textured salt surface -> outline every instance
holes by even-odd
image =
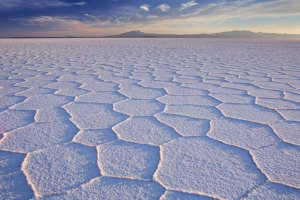
[[[0,199],[165,199],[300,199],[300,56],[300,42],[277,42],[183,39],[52,39],[1,39],[0,45]]]

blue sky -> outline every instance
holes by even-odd
[[[300,0],[197,0],[193,1],[185,0],[163,0],[165,1],[149,0],[0,0],[0,36],[99,36],[117,34],[133,30],[139,30],[150,33],[175,33],[179,34],[210,33],[235,30],[244,30],[280,33],[300,34]]]

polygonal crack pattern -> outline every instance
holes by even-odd
[[[187,191],[191,193],[207,194],[210,196],[215,196],[226,199],[236,199],[257,185],[265,181],[264,177],[256,167],[250,156],[247,152],[235,147],[229,146],[204,137],[202,138],[182,138],[171,142],[162,146],[162,157],[164,158],[161,163],[161,167],[157,171],[155,175],[155,179],[168,189],[183,191]],[[234,179],[231,177],[239,177],[239,179]]]
[[[299,53],[300,43],[240,41],[170,40],[161,41],[156,39],[119,40],[93,39],[71,40],[67,39],[19,40],[0,40],[0,196],[4,199],[187,199],[300,199],[300,136],[300,88]],[[71,47],[65,52],[65,46]]]
[[[70,143],[56,146],[46,149],[28,154],[24,162],[23,169],[22,169],[27,176],[28,180],[31,182],[34,187],[35,195],[38,196],[49,195],[55,193],[60,193],[80,186],[80,184],[87,182],[92,179],[100,175],[99,170],[95,161],[97,157],[96,152],[94,148],[85,146],[80,144]]]

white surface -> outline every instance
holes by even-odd
[[[265,125],[238,120],[230,119],[218,119],[213,121],[212,119],[210,132],[207,135],[212,138],[227,144],[239,147],[248,150],[270,145],[274,144],[280,141],[278,137],[274,134],[271,128]]]
[[[256,167],[248,152],[232,146],[226,145],[205,137],[200,137],[198,138],[181,138],[163,145],[161,150],[163,159],[159,168],[154,175],[155,179],[168,189],[182,191],[186,191],[190,193],[206,194],[212,197],[228,199],[237,199],[257,185],[258,185],[265,181],[265,178]]]
[[[98,152],[98,161],[101,171],[101,175],[116,177],[133,179],[142,180],[151,180],[154,172],[159,161],[159,148],[157,147],[150,146],[120,141],[102,144],[97,147]]]
[[[269,182],[265,184],[260,186],[250,193],[245,199],[250,200],[265,199],[266,197],[270,199],[290,200],[292,199],[294,200],[299,199],[300,193],[300,191],[293,188],[292,188],[279,184]]]
[[[96,160],[97,158],[95,149],[92,147],[88,147],[80,144],[72,143],[59,145],[31,153],[28,154],[22,165],[22,171],[27,175],[27,179],[31,182],[33,188],[32,188],[36,196],[40,196],[49,195],[55,193],[59,193],[79,186],[100,175]]]
[[[300,189],[300,159],[299,161],[300,153],[300,147],[291,145],[284,143],[278,143],[278,144],[257,149],[250,151],[253,156],[255,161],[256,161],[257,165],[268,178],[270,181],[283,184]]]
[[[120,123],[114,127],[113,126],[113,130],[118,134],[119,138],[124,140],[138,143],[142,144],[159,145],[176,138],[179,137],[179,134],[175,132],[172,128],[158,121],[156,118],[152,117],[131,117],[125,121]]]
[[[118,112],[124,113],[131,116],[153,116],[154,114],[162,112],[164,109],[165,105],[155,100],[137,99],[130,99],[128,100],[122,101],[115,104],[114,105],[114,109]]]
[[[275,42],[224,40],[177,39],[0,39],[0,198],[9,199],[170,199],[300,199],[300,194],[300,98],[300,42]]]
[[[74,199],[110,199],[114,200],[131,199],[158,199],[164,193],[164,188],[157,183],[150,181],[143,181],[127,179],[115,178],[103,176],[99,178],[94,179],[88,183],[83,185],[80,187],[73,190],[66,194],[64,194],[42,198],[41,199],[61,200]]]

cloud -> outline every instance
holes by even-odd
[[[80,5],[84,5],[86,4],[85,2],[71,3],[67,3],[60,0],[25,0],[0,0],[0,9],[1,11],[15,9],[32,9],[50,7],[58,7],[69,6]]]
[[[170,6],[166,4],[162,4],[157,7],[157,8],[164,12],[168,11],[170,8]]]
[[[149,11],[150,5],[146,4],[141,6],[139,7],[147,12]]]
[[[197,31],[202,30],[198,27],[209,27],[212,29],[216,30],[221,27],[225,30],[227,30],[233,27],[237,27],[234,29],[239,29],[238,27],[251,27],[247,23],[249,19],[256,20],[257,24],[261,24],[259,20],[265,21],[269,19],[273,20],[278,19],[284,19],[285,21],[289,18],[283,18],[290,16],[295,16],[297,20],[300,16],[300,0],[277,0],[258,2],[254,0],[239,0],[235,1],[222,1],[200,5],[195,7],[195,9],[184,14],[178,10],[173,12],[166,12],[166,14],[162,16],[158,15],[160,17],[154,17],[151,15],[142,19],[144,20],[132,23],[132,25],[147,27],[148,30],[154,30],[158,27],[163,27],[164,30],[178,29],[183,30],[183,26],[187,30],[192,30]],[[223,25],[216,26],[220,21]],[[294,32],[298,28],[293,28]],[[285,28],[281,31],[287,30]],[[291,22],[294,24],[297,22]]]
[[[135,19],[141,19],[142,17],[143,16],[138,13],[137,12],[134,16]]]
[[[252,0],[238,0],[236,1],[222,1],[199,5],[192,9],[186,10],[190,11],[187,13],[179,11],[179,7],[171,11],[162,13],[160,13],[167,9],[156,8],[157,12],[149,13],[149,15],[142,15],[138,14],[140,8],[136,7],[125,14],[123,13],[117,17],[113,18],[112,15],[97,15],[95,19],[94,16],[86,13],[81,20],[79,17],[49,16],[44,16],[28,18],[23,18],[15,19],[24,25],[31,26],[40,26],[44,27],[43,30],[76,30],[82,27],[91,30],[95,28],[100,28],[105,27],[105,29],[114,28],[123,28],[122,31],[135,28],[146,28],[149,30],[161,27],[165,30],[177,29],[186,30],[195,30],[200,31],[199,27],[216,25],[218,22],[231,23],[233,19],[236,24],[247,24],[242,20],[249,19],[255,19],[268,18],[279,19],[280,17],[293,16],[300,17],[300,0],[276,0],[259,2]],[[18,1],[16,0],[11,0],[11,2]],[[171,10],[169,6],[167,10]],[[44,0],[39,1],[44,2]]]
[[[262,17],[278,17],[296,15],[300,15],[300,0],[277,0],[260,2],[256,2],[252,0],[238,0],[240,1],[228,2],[225,1],[216,3],[212,3],[201,6],[192,12],[185,15],[181,15],[181,17],[188,18],[194,18],[195,20],[206,21],[223,20],[236,18],[239,19],[251,18]]]
[[[68,17],[58,16],[37,16],[39,17],[21,18],[13,19],[11,20],[19,21],[22,25],[29,26],[36,26],[43,27],[47,30],[77,30],[90,29],[102,27],[106,26],[111,23],[109,20],[84,21],[84,22],[73,19]],[[84,15],[91,18],[95,18],[97,17],[87,14]]]
[[[86,17],[88,17],[96,19],[98,17],[92,16],[94,15],[85,14]]]
[[[15,19],[16,21],[20,21],[22,25],[31,26],[41,26],[45,27],[47,26],[52,28],[54,27],[57,29],[67,29],[78,26],[81,22],[63,17],[44,16],[38,16],[40,17],[21,18]]]
[[[159,16],[151,15],[146,18],[148,19],[155,19],[159,18]]]
[[[81,20],[77,17],[74,18],[66,16],[40,16],[36,17],[24,18],[10,19],[16,21],[17,21],[29,28],[24,28],[22,31],[9,33],[9,35],[20,36],[41,36],[39,37],[52,36],[54,37],[59,36],[91,36],[112,35],[111,32],[115,31],[115,26],[113,29],[111,26],[112,22],[109,20],[99,20],[87,21],[83,19],[83,21],[78,21]]]
[[[186,3],[181,4],[181,8],[180,6],[179,11],[192,7],[198,4],[198,3],[195,2],[195,1],[191,1]]]
[[[80,2],[76,3],[73,4],[77,5],[85,5],[87,3],[85,2]]]

